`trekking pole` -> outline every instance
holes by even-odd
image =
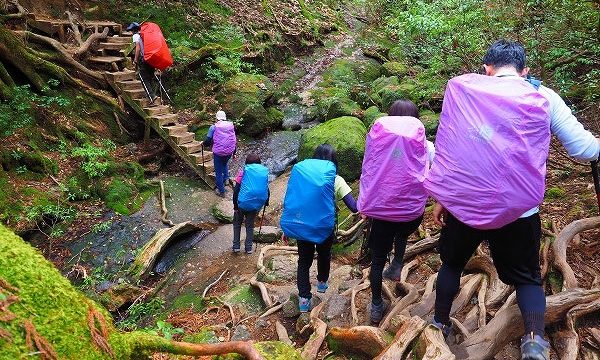
[[[160,89],[161,95],[164,93],[170,104],[172,102],[170,97],[166,89],[163,85],[162,80],[162,73],[160,77],[155,74],[155,77],[157,80]]]
[[[150,92],[142,76],[140,71],[138,71],[138,75],[145,91],[149,100],[152,102],[153,100],[151,96]]]
[[[260,223],[258,237],[262,236],[261,235],[262,228],[265,214],[266,206],[263,206],[262,216],[261,217],[261,221]]]
[[[591,162],[592,173],[594,184],[598,204],[599,212],[600,210],[600,179],[598,167],[598,160],[596,160]]]

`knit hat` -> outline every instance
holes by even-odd
[[[226,120],[226,113],[223,111],[217,111],[216,115],[216,119],[219,120]]]

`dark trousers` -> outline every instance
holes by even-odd
[[[228,155],[224,156],[213,154],[213,158],[215,171],[215,175],[216,179],[215,180],[218,191],[222,194],[225,192],[225,182],[229,179],[228,162],[232,155]]]
[[[297,284],[300,298],[312,298],[309,272],[313,261],[315,249],[317,253],[317,280],[323,282],[328,280],[330,271],[331,251],[334,239],[334,233],[321,244],[316,244],[311,242],[299,240],[297,241],[298,253]]]
[[[449,317],[453,300],[459,290],[460,276],[466,264],[482,241],[488,240],[491,256],[500,279],[505,283],[516,287],[517,299],[524,320],[526,333],[533,332],[542,336],[544,325],[545,298],[542,286],[539,261],[539,255],[541,232],[541,223],[539,214],[535,214],[526,218],[521,218],[499,229],[487,230],[475,229],[461,222],[449,213],[446,220],[446,225],[442,230],[438,247],[443,264],[438,274],[436,289],[435,314],[436,320],[445,324],[449,324]]]
[[[406,247],[407,240],[410,235],[417,230],[422,221],[423,215],[418,218],[408,222],[395,222],[373,219],[370,235],[368,241],[372,259],[370,274],[372,297],[373,302],[377,304],[381,303],[382,299],[381,295],[382,289],[382,274],[387,258],[393,247],[395,247],[395,252],[394,261],[402,261]]]
[[[245,218],[245,228],[246,232],[245,247],[245,251],[247,252],[252,250],[253,244],[254,224],[257,211],[253,211],[247,212],[240,209],[234,211],[233,227],[234,233],[233,245],[233,249],[240,249],[241,225]]]
[[[152,100],[155,96],[155,92],[154,88],[157,86],[155,81],[154,74],[155,69],[144,61],[141,59],[138,63],[139,73],[142,80]]]

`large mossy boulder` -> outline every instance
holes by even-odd
[[[217,99],[229,118],[237,120],[241,123],[240,128],[241,132],[254,136],[258,135],[268,129],[275,129],[280,127],[283,119],[283,115],[280,111],[268,107],[267,104],[272,97],[275,91],[274,85],[268,78],[262,75],[241,73],[235,76],[223,84],[222,89],[217,96]]]
[[[429,110],[424,110],[426,111],[421,111],[420,115],[420,119],[423,123],[425,127],[427,138],[432,141],[436,139],[435,138],[439,124],[440,114],[437,114]]]
[[[385,113],[381,112],[377,106],[372,106],[365,110],[363,117],[363,122],[368,130],[370,128],[377,119],[384,116],[387,116],[387,113]]]
[[[358,60],[338,59],[323,73],[323,79],[322,83],[325,87],[330,86],[349,88],[359,84],[368,84],[382,75],[382,67],[377,61],[372,59]]]
[[[385,75],[390,76],[394,76],[403,77],[408,74],[409,70],[407,66],[404,63],[395,61],[390,61],[383,64],[383,71]]]
[[[310,129],[302,136],[299,154],[299,160],[303,160],[312,156],[316,148],[323,143],[327,143],[331,145],[336,149],[338,164],[338,173],[348,181],[352,181],[358,179],[360,175],[362,162],[364,154],[365,141],[367,130],[364,124],[357,117],[345,116],[330,120],[313,128]]]

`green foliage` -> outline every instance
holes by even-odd
[[[163,309],[164,304],[164,300],[155,297],[151,300],[147,302],[139,302],[131,305],[127,311],[127,318],[123,320],[117,324],[118,328],[122,330],[136,330],[138,327],[138,323],[144,318],[155,314]]]
[[[144,330],[149,333],[156,336],[162,336],[168,340],[172,340],[173,335],[179,334],[183,334],[184,330],[181,328],[176,328],[171,324],[162,320],[158,320],[155,328],[148,328]]]
[[[93,225],[91,229],[92,233],[97,234],[109,230],[112,223],[111,221],[104,221],[100,223],[98,223]]]
[[[131,185],[120,179],[114,179],[109,185],[104,199],[107,207],[111,209],[120,214],[124,214],[126,215],[131,213],[129,206],[131,205],[130,201],[134,195],[136,191],[135,187]]]
[[[77,157],[82,158],[83,161],[81,166],[86,175],[90,178],[96,178],[102,176],[109,166],[108,162],[104,161],[108,156],[109,152],[105,149],[86,143],[73,149],[72,150],[71,155]]]
[[[566,193],[564,189],[557,187],[547,188],[545,195],[545,199],[551,200],[564,198],[566,195]]]

